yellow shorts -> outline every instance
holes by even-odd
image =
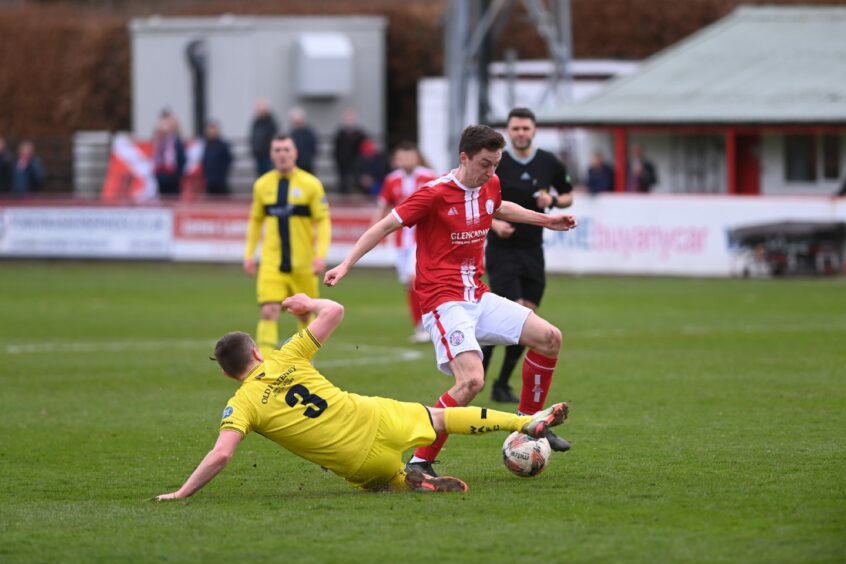
[[[404,402],[378,397],[372,398],[380,412],[380,417],[377,435],[369,452],[360,468],[346,479],[353,486],[369,490],[406,490],[404,464],[402,457],[404,451],[420,446],[431,445],[437,437],[428,409],[421,404]]]
[[[318,278],[312,272],[298,272],[284,273],[272,268],[259,269],[257,284],[257,299],[259,304],[279,302],[298,293],[303,293],[314,298],[318,297]]]

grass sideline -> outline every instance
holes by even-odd
[[[217,336],[231,329],[254,331],[253,283],[234,266],[0,261],[0,434],[0,562],[29,562],[294,560],[298,561],[517,562],[841,562],[846,560],[846,289],[843,281],[791,280],[769,281],[578,277],[551,277],[541,314],[565,330],[565,346],[550,398],[571,402],[571,418],[562,432],[575,445],[570,453],[554,456],[545,474],[527,481],[512,477],[501,465],[499,447],[506,434],[450,439],[441,468],[468,481],[470,492],[460,495],[364,494],[255,435],[244,441],[226,471],[190,500],[159,505],[146,499],[179,486],[213,444],[221,411],[235,387],[206,359]],[[434,369],[431,347],[406,344],[410,332],[402,291],[391,272],[360,270],[323,294],[347,305],[346,321],[316,360],[333,382],[352,391],[427,403],[451,383]],[[495,407],[486,389],[474,404]]]

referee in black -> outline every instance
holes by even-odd
[[[571,180],[563,163],[551,153],[533,146],[536,127],[534,112],[526,108],[515,108],[510,111],[507,122],[507,132],[510,142],[496,171],[501,183],[503,200],[514,202],[527,209],[543,212],[552,207],[567,208],[573,201]],[[539,307],[544,292],[546,281],[542,240],[543,228],[539,226],[515,224],[495,219],[487,238],[485,259],[490,288],[494,293],[520,303],[534,311]],[[519,399],[513,393],[508,383],[511,373],[523,354],[524,346],[518,345],[507,346],[500,374],[492,388],[492,401],[518,403]],[[494,349],[492,345],[482,347],[484,368],[486,372]]]

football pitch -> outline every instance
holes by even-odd
[[[506,434],[450,438],[437,470],[463,478],[471,488],[466,494],[370,494],[352,490],[339,478],[293,456],[258,435],[249,435],[223,473],[189,500],[155,504],[148,498],[178,488],[214,443],[221,412],[236,386],[207,359],[218,336],[230,330],[255,331],[254,284],[236,266],[0,261],[0,433],[0,562],[206,561],[211,562],[843,562],[846,558],[846,283],[842,280],[706,280],[551,276],[540,313],[563,329],[566,338],[549,399],[570,401],[572,415],[560,432],[574,444],[571,453],[554,454],[546,471],[532,480],[514,477],[502,466],[500,448]],[[430,403],[452,383],[435,369],[431,345],[412,345],[403,292],[389,270],[356,270],[337,287],[322,292],[346,305],[346,321],[315,359],[317,367],[340,387],[355,392]],[[511,409],[491,402],[488,388],[473,403]],[[294,321],[285,317],[280,335],[293,333]]]

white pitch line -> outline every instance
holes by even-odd
[[[99,341],[16,343],[2,345],[2,351],[8,355],[51,353],[123,352],[134,351],[153,351],[163,349],[193,349],[204,347],[211,349],[215,341],[202,339],[183,339],[137,340],[129,339],[121,341]],[[739,332],[750,334],[759,333],[781,333],[823,331],[846,331],[846,324],[772,325],[760,325],[714,326],[688,324],[677,328],[671,328],[655,331],[648,328],[642,329],[625,329],[565,331],[565,338],[589,339],[639,336],[658,336],[667,334],[693,336]],[[383,353],[378,356],[369,356],[357,359],[351,358],[326,361],[320,364],[337,366],[349,364],[386,363],[396,361],[407,362],[421,359],[425,356],[420,349],[399,348],[388,346],[358,344],[335,341],[331,347],[368,353]]]
[[[5,353],[10,355],[21,354],[56,353],[116,352],[157,350],[162,349],[190,349],[202,346],[213,347],[215,342],[208,340],[127,340],[124,341],[59,342],[27,343],[9,344],[5,346]]]
[[[819,324],[815,325],[787,325],[783,326],[773,325],[748,325],[726,326],[686,325],[678,328],[670,328],[659,330],[653,330],[649,328],[641,329],[624,329],[569,331],[565,331],[565,338],[586,339],[600,339],[618,337],[655,337],[669,334],[676,335],[680,334],[688,336],[715,335],[736,332],[748,334],[767,333],[785,333],[823,331],[831,332],[846,331],[846,324]]]
[[[207,340],[176,340],[136,340],[114,341],[64,342],[23,343],[5,345],[4,352],[9,355],[52,353],[79,353],[149,351],[168,349],[195,349],[204,348],[211,350],[215,341]],[[425,356],[421,351],[414,349],[344,343],[335,343],[335,348],[366,353],[357,357],[321,361],[317,359],[316,365],[320,367],[331,367],[353,365],[367,365],[417,361]]]
[[[691,335],[709,334],[731,332],[739,332],[751,334],[758,333],[779,333],[802,332],[821,331],[825,332],[830,331],[846,331],[846,324],[819,324],[797,325],[787,325],[783,326],[775,325],[751,325],[747,324],[733,327],[713,327],[694,325],[686,325],[681,328],[682,332]]]
[[[386,364],[398,362],[410,362],[419,360],[423,358],[424,354],[419,351],[408,349],[395,349],[395,354],[384,356],[366,356],[358,358],[352,358],[336,359],[324,361],[316,360],[314,365],[319,368],[358,365],[363,365]]]

